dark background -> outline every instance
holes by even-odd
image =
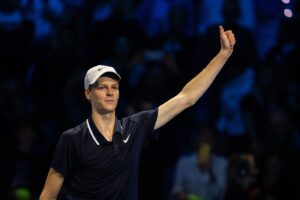
[[[0,199],[19,199],[17,192],[29,199],[37,199],[42,189],[50,164],[57,140],[63,131],[80,123],[89,116],[90,107],[84,96],[83,80],[86,70],[95,65],[102,64],[114,66],[122,76],[120,92],[121,96],[117,112],[119,118],[142,110],[154,108],[178,93],[185,83],[201,71],[218,52],[219,48],[218,24],[222,24],[226,30],[231,29],[235,34],[237,43],[233,54],[213,84],[197,104],[190,108],[159,130],[160,139],[145,148],[141,162],[139,191],[141,199],[169,199],[174,177],[174,169],[179,156],[195,151],[195,139],[197,127],[204,123],[212,123],[218,133],[217,138],[217,153],[227,158],[235,153],[248,153],[254,155],[258,171],[257,187],[260,192],[260,199],[299,199],[299,157],[300,137],[299,132],[300,88],[297,70],[299,63],[299,1],[293,0],[214,0],[67,0],[0,0],[0,84],[1,158]]]

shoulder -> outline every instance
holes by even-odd
[[[79,139],[84,131],[84,129],[86,126],[86,122],[84,122],[72,128],[70,128],[63,132],[61,136],[61,139],[68,140],[76,140],[77,138]]]
[[[125,118],[123,119],[126,120],[131,120],[137,122],[137,121],[151,118],[157,118],[158,110],[158,108],[155,108],[155,109],[143,111],[136,113]]]

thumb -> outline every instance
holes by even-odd
[[[220,25],[219,28],[220,36],[221,48],[225,48],[226,49],[230,48],[230,44],[227,34],[227,32],[224,32],[223,26]]]
[[[225,34],[223,26],[220,25],[219,28],[220,37],[221,39],[225,39],[226,38],[226,34]]]
[[[220,35],[224,33],[224,29],[222,25],[220,25],[219,28]]]

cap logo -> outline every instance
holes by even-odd
[[[108,68],[107,67],[103,67],[97,70],[100,71],[104,69],[104,68]]]

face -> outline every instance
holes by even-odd
[[[117,106],[119,95],[119,82],[109,77],[100,77],[97,82],[96,86],[89,89],[85,89],[85,94],[86,98],[90,101],[92,106],[92,110],[97,112],[101,114],[105,114],[115,112],[115,110]]]

